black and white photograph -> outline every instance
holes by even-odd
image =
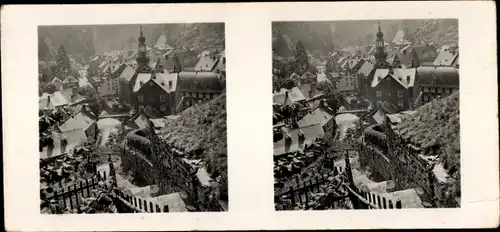
[[[162,23],[155,24],[71,25],[38,26],[39,135],[40,209],[42,214],[154,213],[228,211],[226,110],[226,76],[225,31],[224,23],[190,23],[178,24]]]
[[[395,20],[375,20],[272,22],[272,48],[274,196],[275,210],[326,210],[428,208],[459,208],[461,203],[460,146],[458,19],[399,19]]]

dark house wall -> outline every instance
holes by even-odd
[[[370,98],[369,98],[375,105],[379,101],[383,102],[387,101],[403,110],[409,109],[410,107],[409,100],[412,94],[395,80],[391,77],[385,77],[376,87],[371,89]],[[402,91],[402,95],[398,95],[398,91]],[[379,91],[381,95],[377,95],[377,91]],[[404,105],[399,104],[401,100]]]
[[[142,87],[134,95],[134,104],[136,107],[143,106],[145,107],[149,105],[155,109],[159,112],[164,115],[169,115],[173,113],[173,108],[174,98],[155,82],[152,80],[147,81],[149,82],[144,83]],[[162,94],[164,97],[164,101],[161,101]],[[142,96],[142,102],[141,98]]]

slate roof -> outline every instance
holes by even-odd
[[[210,92],[221,92],[224,88],[223,84],[222,84],[220,79],[220,75],[214,72],[201,72],[183,71],[178,74],[178,82],[177,87],[182,91],[187,91]]]
[[[374,65],[369,62],[364,62],[363,64],[357,72],[357,73],[362,75],[366,77],[368,76],[373,69]]]
[[[436,48],[432,45],[427,45],[423,46],[412,46],[412,49],[415,51],[420,62],[421,63],[427,62],[431,62],[435,60],[438,55]]]
[[[418,84],[421,85],[429,85],[433,86],[452,87],[459,87],[459,71],[456,67],[442,66],[435,67],[431,66],[423,66],[416,69]]]
[[[120,79],[128,82],[129,81],[130,81],[135,74],[135,70],[131,65],[127,65],[124,69],[120,74],[118,77]]]

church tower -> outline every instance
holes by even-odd
[[[137,61],[138,69],[138,70],[143,71],[147,71],[144,69],[148,67],[149,59],[149,58],[146,53],[146,47],[145,42],[146,38],[143,36],[142,27],[141,25],[140,30],[140,35],[138,39],[138,52],[136,60]]]
[[[387,59],[387,54],[385,50],[385,43],[383,37],[383,33],[381,32],[380,23],[379,21],[378,23],[378,31],[376,34],[376,51],[374,54],[376,60],[375,64],[375,68],[385,68],[389,65],[386,59]]]

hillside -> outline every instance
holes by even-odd
[[[460,133],[459,100],[459,91],[445,98],[439,99],[429,103],[417,109],[417,112],[406,119],[396,128],[402,137],[413,144],[417,145],[427,151],[432,155],[438,155],[443,162],[444,168],[447,169],[450,175],[460,178]]]
[[[435,44],[439,46],[452,44],[454,43],[458,43],[458,20],[454,19],[445,19],[439,20],[433,19],[431,20],[426,20],[416,28],[415,32],[412,33],[411,36],[417,43],[431,43]]]
[[[87,60],[96,53],[101,53],[114,50],[127,49],[136,49],[140,29],[140,25],[104,25],[84,26],[76,25],[74,26],[42,26],[38,28],[39,53],[38,56],[40,60],[49,59],[53,59],[54,55],[51,47],[57,49],[58,46],[63,45],[68,53],[74,57],[79,61],[83,60]],[[209,47],[223,45],[224,43],[224,24],[214,23],[196,23],[192,24],[151,24],[143,25],[143,33],[146,38],[146,45],[153,46],[160,35],[164,32],[167,36],[168,44],[174,47],[186,47],[192,49],[198,46],[202,49]]]
[[[375,43],[375,35],[378,29],[377,20],[363,20],[359,21],[334,21],[312,22],[274,22],[272,25],[273,49],[278,56],[285,57],[290,56],[290,51],[300,39],[307,49],[316,56],[322,55],[326,55],[334,49],[337,50],[347,46],[362,45],[370,45]],[[431,20],[406,20],[406,23],[409,36],[414,38],[416,43],[428,43],[433,42],[439,45],[453,41],[458,41],[458,21],[453,19],[433,19]],[[384,39],[388,42],[392,41],[398,30],[404,29],[404,20],[381,20],[381,29],[384,34]]]
[[[197,158],[202,158],[207,166],[207,170],[215,178],[220,175],[220,183],[227,188],[227,142],[226,119],[226,95],[224,93],[211,101],[201,105],[191,107],[182,112],[178,118],[167,122],[166,126],[162,130],[162,138],[175,147],[189,153],[194,153]]]

